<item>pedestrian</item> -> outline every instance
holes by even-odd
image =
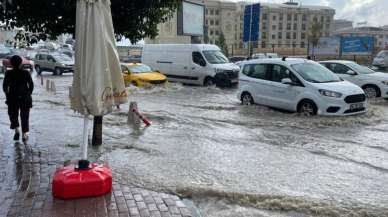
[[[6,103],[8,106],[8,113],[10,121],[10,128],[15,130],[14,139],[16,141],[18,141],[20,137],[19,122],[19,111],[20,115],[22,130],[22,138],[23,142],[27,142],[28,138],[29,128],[29,114],[32,107],[32,99],[31,95],[34,89],[34,85],[30,74],[28,71],[21,68],[22,64],[22,60],[21,56],[13,55],[10,61],[13,68],[7,71],[4,78],[3,85],[3,90],[6,96]]]

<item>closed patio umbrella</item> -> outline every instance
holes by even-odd
[[[88,121],[87,116],[101,116],[110,113],[114,106],[127,102],[127,95],[122,77],[117,49],[115,40],[110,7],[110,0],[77,0],[76,27],[75,69],[71,94],[71,108],[84,115],[84,136],[83,159],[87,159],[87,129]]]
[[[127,95],[125,89],[116,48],[110,8],[110,0],[77,0],[76,31],[76,36],[75,69],[72,88],[70,92],[71,104],[72,109],[84,115],[84,131],[82,160],[79,161],[78,168],[72,165],[57,169],[54,175],[53,184],[53,193],[54,197],[66,199],[101,195],[110,192],[112,187],[112,176],[110,168],[103,165],[93,164],[90,166],[87,160],[88,130],[88,115],[99,116],[110,113],[115,105],[121,104],[127,102]]]

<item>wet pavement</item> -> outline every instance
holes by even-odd
[[[215,87],[206,88],[171,84],[165,88],[141,89],[129,87],[130,101],[137,101],[139,109],[152,121],[152,127],[135,129],[126,124],[128,105],[124,105],[112,114],[104,117],[104,146],[90,149],[92,160],[109,162],[118,183],[129,183],[135,187],[175,194],[190,199],[199,210],[200,215],[209,217],[264,216],[388,216],[388,142],[386,137],[388,129],[387,102],[380,100],[372,101],[369,110],[365,115],[345,117],[302,117],[296,114],[282,112],[259,106],[244,107],[237,102],[235,89],[222,90]],[[76,159],[80,157],[80,143],[82,139],[82,117],[69,110],[68,88],[71,84],[71,76],[54,77],[45,76],[56,81],[57,94],[50,93],[39,87],[33,97],[35,101],[31,119],[31,142],[36,148],[47,154],[47,161],[57,165],[69,159]],[[1,138],[11,132],[7,129],[8,121],[5,111],[0,113]],[[3,150],[5,159],[14,161],[17,157],[13,148]],[[6,111],[3,103],[4,96],[0,93],[0,110]],[[7,178],[15,181],[16,174]]]

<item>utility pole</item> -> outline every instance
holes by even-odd
[[[251,42],[252,27],[253,11],[253,4],[251,4],[250,7],[250,20],[249,33],[248,48],[248,58],[252,57],[251,56],[251,45],[252,47]]]

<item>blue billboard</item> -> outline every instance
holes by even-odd
[[[254,41],[258,41],[259,37],[259,30],[260,10],[260,4],[254,4],[252,5],[246,5],[244,11],[244,20],[243,37],[243,41],[245,42]]]
[[[343,55],[369,55],[373,52],[374,46],[374,37],[367,36],[363,37],[360,37],[351,36],[347,37],[342,37],[341,40],[341,50]]]

